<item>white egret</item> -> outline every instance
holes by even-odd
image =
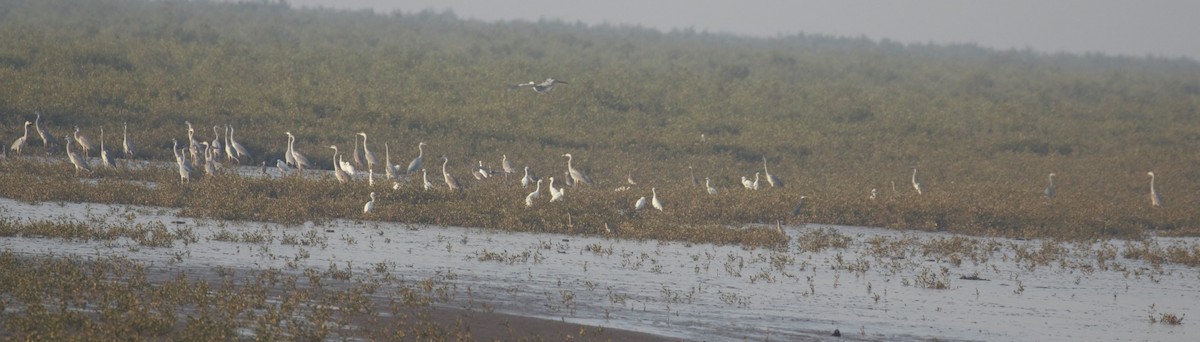
[[[127,130],[127,123],[123,123],[123,142],[122,146],[123,150],[123,156],[125,159],[129,159],[134,156],[136,152],[135,147],[133,141],[129,138]]]
[[[777,177],[769,173],[767,166],[767,157],[763,156],[764,169],[764,173],[766,180],[767,178],[768,184],[772,187],[784,187],[784,182]]]
[[[78,176],[79,171],[82,170],[86,171],[90,174],[92,171],[89,167],[86,160],[80,157],[78,154],[71,150],[71,139],[69,136],[65,139],[67,143],[66,148],[66,152],[68,156],[70,162],[74,165],[75,169],[75,175]]]
[[[522,179],[521,178],[521,183],[522,187],[527,187],[527,185],[534,181],[533,180],[529,172],[529,168],[528,166],[524,166],[524,175]]]
[[[760,188],[759,183],[760,185],[760,174],[761,173],[757,172],[755,174],[755,178],[751,185],[752,190],[759,190]]]
[[[178,171],[181,178],[181,183],[190,182],[190,175],[193,170],[191,166],[187,162],[185,158],[186,155],[178,148],[178,143],[176,139],[173,139],[173,146],[172,150],[178,167]]]
[[[540,197],[540,188],[541,180],[536,181],[536,187],[535,191],[531,192],[526,196],[525,201],[526,206],[531,207],[535,199]]]
[[[718,194],[718,190],[714,187],[710,185],[710,178],[706,176],[705,181],[705,186],[707,191],[709,195],[714,195]]]
[[[632,172],[628,173],[627,174],[627,178],[626,180],[629,185],[637,185],[637,181],[635,179],[632,175]]]
[[[753,189],[753,185],[751,181],[746,178],[748,177],[742,176],[741,178],[741,182],[745,189]]]
[[[10,148],[10,150],[14,152],[19,155],[22,151],[23,148],[26,143],[28,136],[29,126],[33,123],[29,121],[25,121],[24,126],[24,134],[13,142]]]
[[[641,210],[645,208],[647,200],[644,196],[642,196],[635,202],[634,207],[635,210]]]
[[[871,190],[871,194],[869,197],[870,200],[876,200],[877,198],[877,190],[878,189],[874,188]]]
[[[204,159],[204,170],[206,175],[211,176],[215,175],[217,171],[214,164],[211,159],[211,152],[212,148],[209,142],[200,142],[203,149],[202,155]]]
[[[428,191],[432,189],[433,188],[433,184],[427,179],[427,174],[426,169],[421,169],[422,174],[423,186],[424,190]]]
[[[550,202],[562,201],[565,189],[556,189],[554,186],[554,178],[550,176],[549,181],[549,189],[551,196]]]
[[[1162,201],[1159,195],[1156,191],[1154,186],[1155,176],[1154,172],[1148,172],[1148,174],[1151,178],[1150,187],[1150,195],[1151,203],[1153,207],[1163,207]]]
[[[343,184],[347,182],[349,177],[346,171],[344,171],[340,165],[340,162],[337,145],[331,145],[330,147],[334,152],[333,160],[334,168],[334,173],[335,177],[339,182]]]
[[[651,204],[653,208],[659,210],[659,211],[663,211],[663,206],[659,199],[658,198],[656,193],[656,189],[652,187],[652,197]]]
[[[442,157],[444,161],[443,163],[442,170],[445,182],[449,188],[453,191],[459,191],[461,188],[456,178],[449,173],[447,169],[448,159],[444,154]]]
[[[366,214],[373,210],[373,209],[375,205],[376,197],[376,193],[372,191],[369,195],[369,196],[371,200],[366,203],[363,208],[363,213]]]
[[[109,155],[105,147],[105,139],[104,130],[101,126],[100,147],[100,153],[101,165],[107,168],[115,168],[115,164],[113,160]]]
[[[581,182],[588,185],[593,185],[593,181],[585,174],[581,171],[574,168],[572,164],[573,156],[569,153],[561,155],[568,158],[567,164],[570,177],[577,184]]]
[[[86,159],[90,158],[89,153],[95,146],[90,139],[85,135],[81,134],[79,127],[75,125],[74,140],[79,144],[79,148],[83,151],[84,158]]]
[[[557,80],[553,78],[547,78],[546,80],[540,83],[536,83],[533,81],[526,83],[515,84],[509,87],[509,91],[510,90],[521,87],[532,87],[533,90],[538,93],[542,93],[549,92],[553,88],[555,84],[569,84],[563,81]]]
[[[476,171],[477,173],[476,175],[477,179],[489,178],[491,176],[492,172],[490,169],[484,166],[481,160],[479,161],[478,162],[478,167]]]
[[[923,190],[922,185],[918,179],[916,175],[917,174],[917,170],[915,167],[913,170],[912,179],[911,181],[914,188],[917,192],[919,195],[923,194]]]
[[[413,173],[422,168],[421,167],[423,156],[423,148],[427,144],[421,141],[418,145],[419,155],[411,161],[409,165],[406,172],[409,174]]]

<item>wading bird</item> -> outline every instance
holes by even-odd
[[[127,130],[127,123],[123,123],[123,142],[122,146],[123,150],[123,156],[125,159],[129,159],[133,157],[136,152],[135,147],[133,141],[129,138]]]
[[[427,144],[421,141],[418,145],[419,155],[412,160],[408,166],[406,173],[411,174],[422,168],[421,167],[423,156],[423,148]]]
[[[528,166],[524,166],[524,175],[522,179],[521,178],[521,183],[522,187],[525,187],[534,181],[529,171],[529,167]]]
[[[276,168],[280,171],[282,177],[286,176],[289,171],[289,168],[285,160],[280,159],[276,159],[276,163],[275,164]]]
[[[353,138],[355,139],[354,144],[354,148],[352,158],[352,160],[356,166],[360,167],[364,166],[365,162],[358,140],[359,134],[355,134]]]
[[[375,164],[377,164],[377,159],[375,155],[369,150],[367,143],[367,134],[364,132],[357,133],[363,137],[363,141],[362,141],[364,157],[367,164],[367,169],[373,170]]]
[[[530,193],[526,196],[525,201],[526,206],[531,207],[534,200],[540,197],[540,188],[541,180],[536,181],[536,187],[534,191]]]
[[[635,202],[634,207],[635,210],[641,210],[645,208],[646,204],[646,199],[643,195]]]
[[[235,129],[231,126],[227,125],[228,133],[229,135],[227,145],[232,147],[233,152],[237,154],[235,159],[240,165],[240,159],[244,158],[248,159],[252,158],[251,154],[249,153],[247,149],[234,138]]]
[[[533,90],[538,93],[542,93],[549,92],[553,88],[555,84],[569,84],[563,81],[557,80],[553,78],[547,78],[546,80],[540,83],[536,83],[532,81],[525,83],[515,84],[509,87],[509,91],[510,90],[522,87],[532,87]]]
[[[1048,184],[1044,191],[1044,195],[1048,200],[1052,200],[1055,194],[1055,188],[1054,181],[1055,173],[1049,173],[1048,178]]]
[[[554,186],[554,178],[550,176],[549,181],[549,189],[551,196],[550,202],[562,201],[565,189],[556,189]]]
[[[394,165],[390,163],[390,149],[388,143],[385,142],[385,163],[384,167],[385,171],[385,178],[390,180],[395,178],[396,174],[396,170]]]
[[[179,174],[181,179],[181,183],[185,183],[190,181],[190,175],[192,171],[192,167],[188,164],[185,158],[186,155],[178,148],[178,143],[176,139],[173,139],[173,154],[175,158],[177,165]]]
[[[374,192],[369,193],[370,200],[364,205],[363,212],[365,214],[369,213],[374,208],[376,199],[376,193]]]
[[[37,116],[35,120],[35,129],[39,135],[43,142],[43,146],[46,148],[46,152],[49,153],[52,146],[57,143],[56,139],[53,135],[40,121],[41,116],[40,111],[34,111]]]
[[[877,196],[877,190],[878,189],[874,188],[871,190],[871,194],[869,197],[870,200],[876,200]]]
[[[656,193],[656,189],[652,186],[652,197],[651,204],[654,209],[661,211],[663,211],[663,206],[659,199],[658,198]]]
[[[289,139],[289,144],[288,146],[289,152],[300,175],[302,175],[305,168],[313,166],[305,156],[295,149],[294,144],[296,137],[289,132],[285,132]]]
[[[222,143],[222,139],[223,135],[220,131],[221,127],[218,125],[213,126],[214,138],[210,145],[212,149],[212,155],[213,159],[219,158],[225,147]]]
[[[24,134],[13,142],[10,148],[10,150],[17,154],[21,154],[23,148],[26,144],[28,137],[29,126],[33,123],[29,121],[25,121],[24,126]]]
[[[506,154],[502,156],[502,170],[505,174],[505,177],[507,180],[510,174],[515,172],[515,168],[512,165],[507,158]]]
[[[691,165],[688,166],[690,178],[692,185],[697,187],[700,185],[697,178],[694,173],[694,169]]]
[[[334,173],[335,177],[340,183],[345,184],[348,180],[349,176],[346,171],[344,171],[340,165],[340,162],[337,145],[331,145],[330,147],[334,152],[333,160],[334,168]]]
[[[442,157],[444,161],[443,163],[442,170],[445,182],[451,191],[458,191],[461,189],[457,180],[457,179],[450,174],[447,169],[448,159],[444,154]]]
[[[561,155],[568,158],[567,165],[569,174],[573,181],[577,184],[581,182],[588,185],[593,185],[592,180],[585,174],[581,171],[574,168],[572,164],[573,156],[569,153]]]
[[[80,157],[78,154],[71,150],[71,137],[64,138],[67,143],[66,148],[66,152],[68,156],[70,162],[74,165],[75,169],[75,174],[77,177],[80,170],[86,171],[90,174],[92,172],[89,167],[86,160]]]
[[[767,157],[763,156],[764,169],[764,173],[766,180],[767,178],[768,184],[772,187],[784,187],[783,181],[777,177],[769,173],[767,166]]]
[[[109,155],[106,149],[104,139],[105,141],[105,136],[103,127],[100,128],[101,133],[100,140],[100,157],[102,165],[103,166],[110,169],[115,168],[115,164],[113,160]]]
[[[802,213],[804,209],[806,204],[805,202],[806,196],[800,196],[799,200],[797,204],[794,208],[792,212],[791,212],[793,217],[797,217],[798,216]]]
[[[202,150],[203,148],[202,156],[204,159],[204,163],[203,167],[206,175],[211,176],[215,175],[217,171],[215,166],[211,159],[212,149],[211,145],[207,142],[201,142]]]
[[[433,188],[433,184],[427,179],[427,174],[426,169],[421,169],[422,174],[423,186],[424,190],[428,191],[432,189]]]
[[[79,127],[75,125],[74,140],[79,144],[79,148],[83,151],[84,159],[90,158],[89,152],[95,147],[90,139],[85,135],[81,134]]]
[[[1151,177],[1150,188],[1150,195],[1151,203],[1153,207],[1163,207],[1162,201],[1159,195],[1156,191],[1154,186],[1155,176],[1153,172],[1146,173]]]
[[[718,194],[718,190],[714,187],[710,185],[710,178],[706,176],[705,181],[705,186],[707,191],[709,195],[714,195]]]
[[[919,195],[923,195],[923,190],[922,185],[918,179],[916,175],[917,175],[917,169],[915,168],[914,167],[911,181],[913,187]]]

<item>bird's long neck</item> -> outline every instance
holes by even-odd
[[[1150,186],[1152,194],[1153,193],[1155,192],[1154,184],[1155,180],[1155,177],[1152,173],[1151,176],[1151,181]]]

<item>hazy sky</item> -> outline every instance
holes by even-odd
[[[1200,61],[1200,1],[1182,0],[1127,1],[1123,0],[1002,0],[990,1],[956,0],[865,1],[860,0],[800,1],[766,0],[722,1],[712,0],[615,0],[593,1],[571,0],[535,0],[513,1],[481,0],[288,0],[294,6],[320,6],[353,9],[371,8],[381,13],[450,9],[460,17],[489,21],[521,19],[560,19],[570,22],[628,24],[665,30],[684,28],[767,37],[782,34],[805,33],[844,36],[864,36],[876,40],[887,38],[898,42],[970,43],[1000,49],[1028,47],[1043,52],[1102,53],[1136,56],[1187,57]]]

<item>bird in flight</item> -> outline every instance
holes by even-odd
[[[522,87],[532,87],[533,90],[538,93],[543,93],[548,92],[557,84],[569,84],[563,81],[552,78],[547,78],[546,80],[540,83],[536,83],[532,81],[525,83],[515,84],[510,86],[509,89],[510,90]]]

